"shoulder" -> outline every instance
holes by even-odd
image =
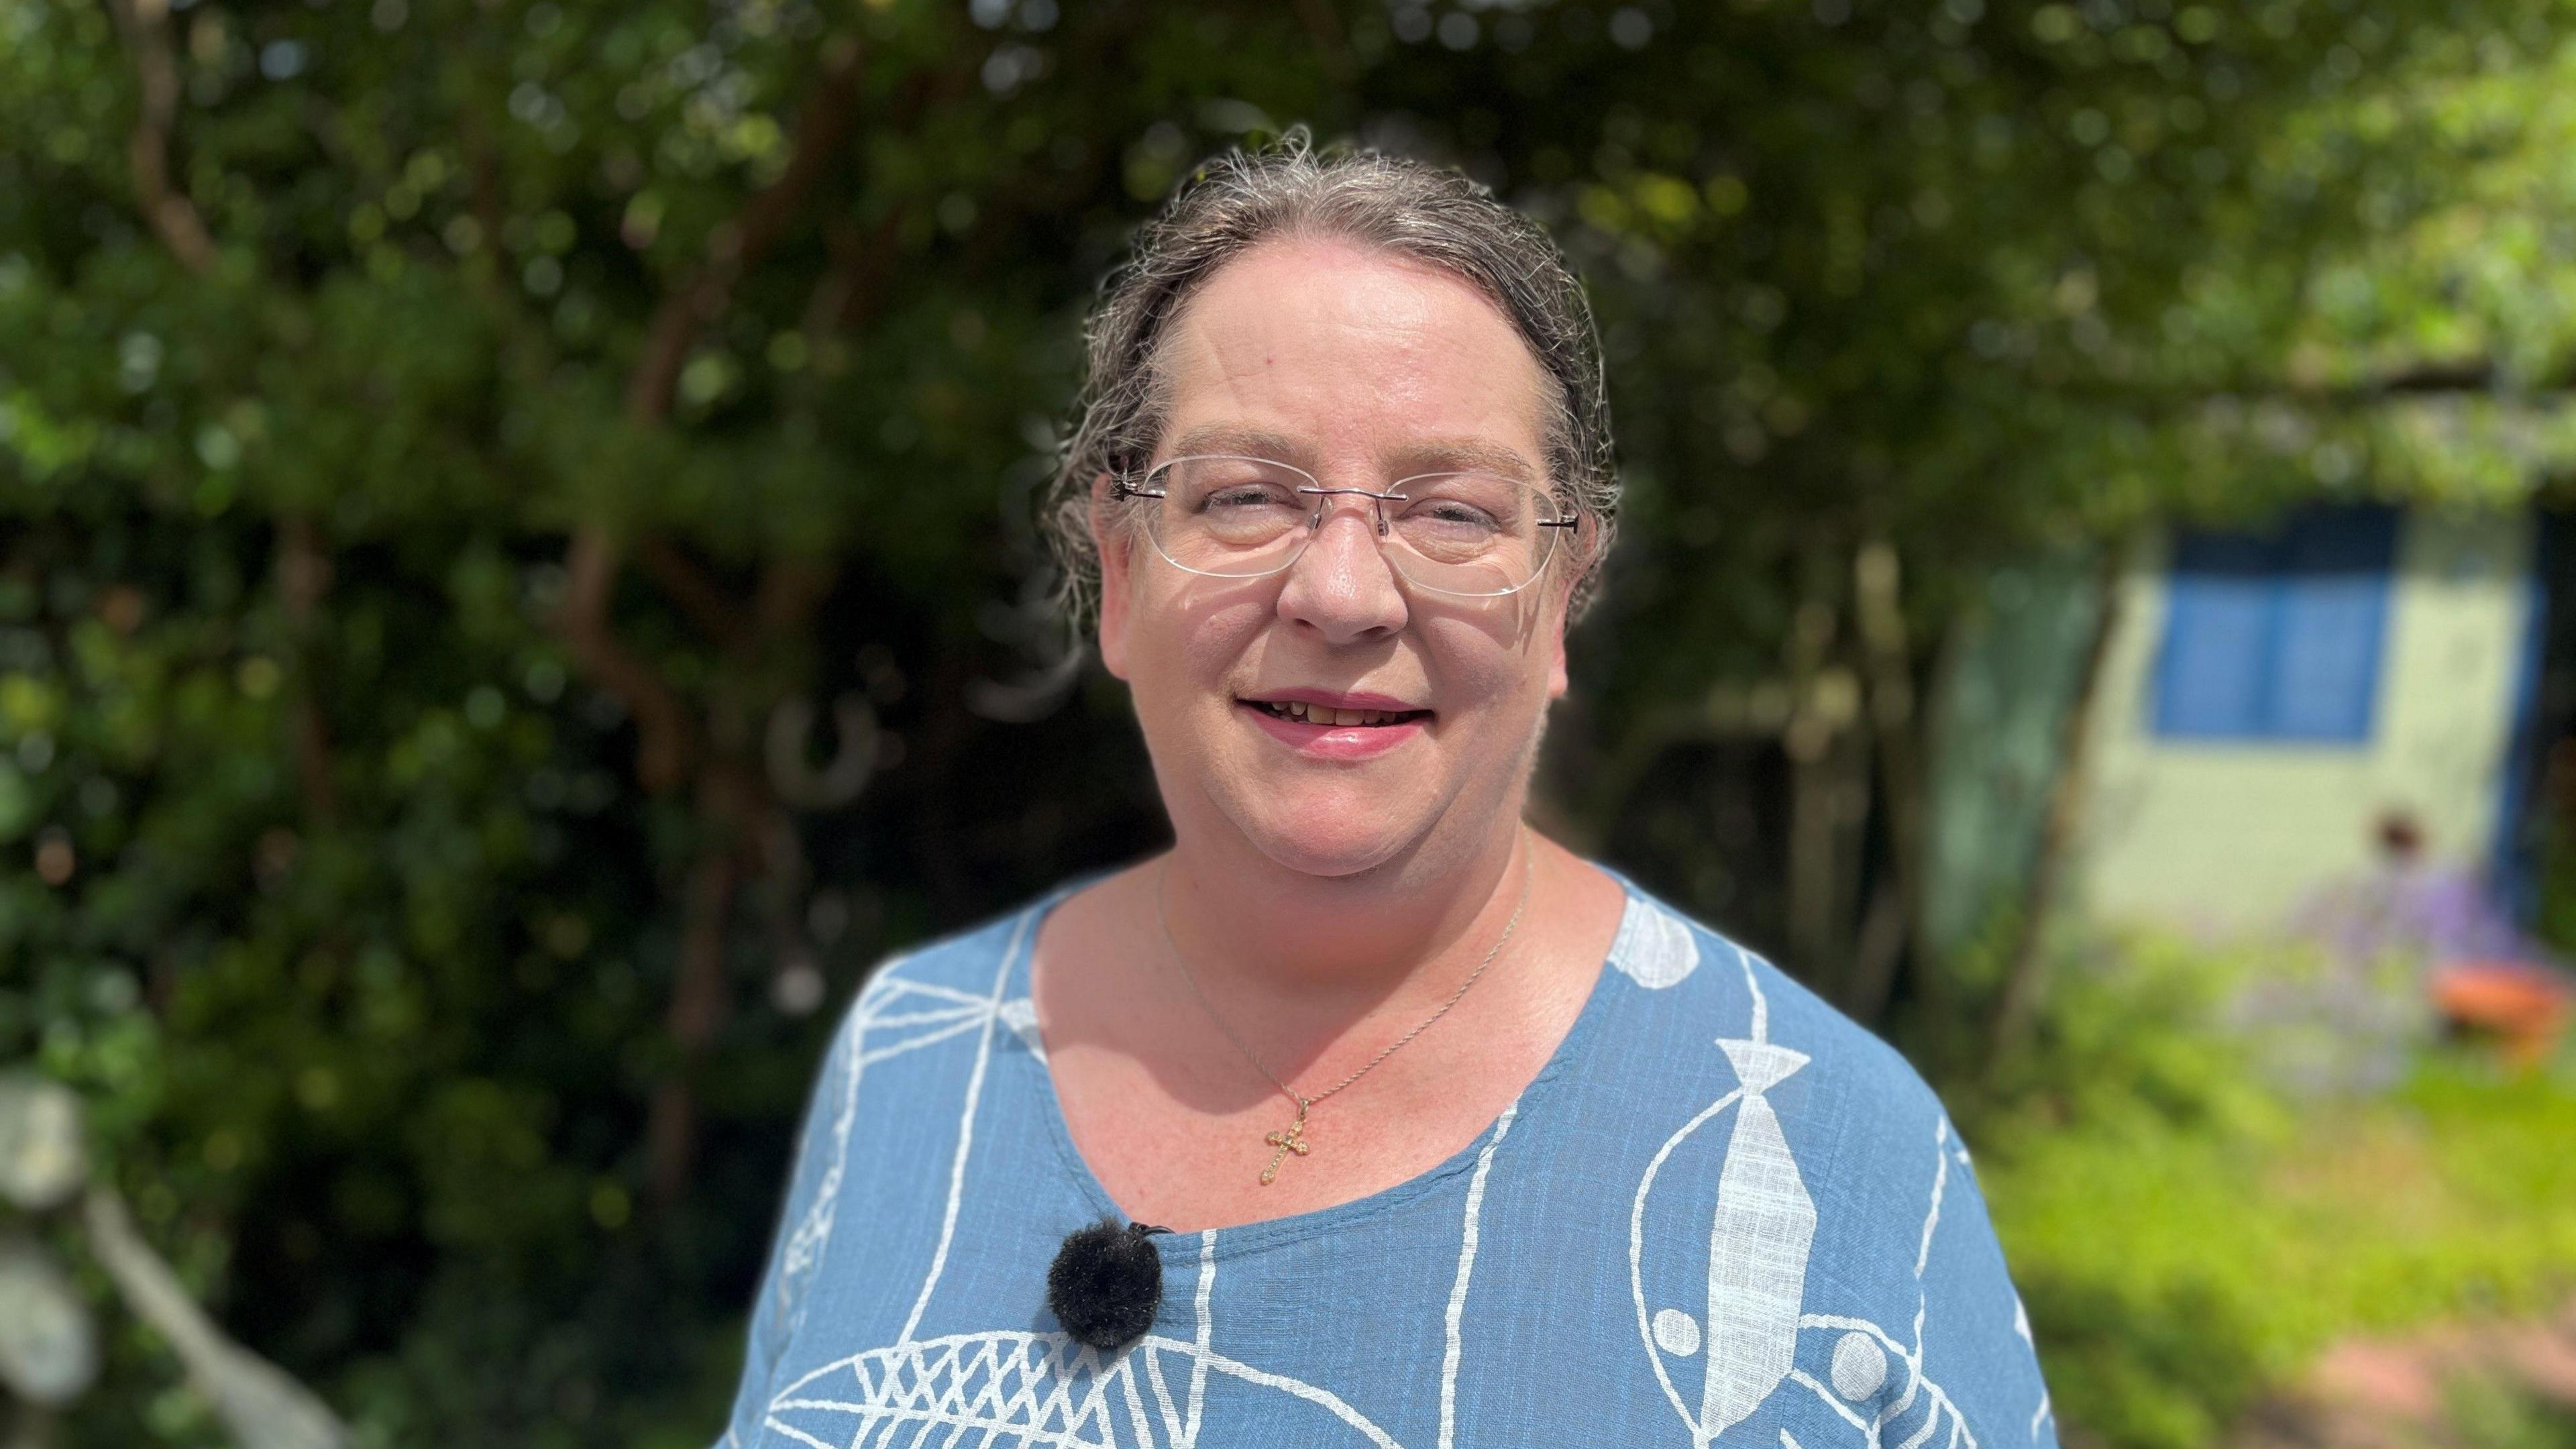
[[[1687,1035],[1725,1055],[1746,1090],[1757,1092],[1782,1084],[1774,1100],[1865,1122],[1919,1124],[1926,1134],[1947,1121],[1937,1096],[1912,1065],[1890,1045],[1756,952],[1615,873],[1629,898],[1608,957],[1617,989],[1640,992],[1666,1031]],[[1800,1089],[1792,1095],[1785,1084],[1794,1078]]]
[[[906,1043],[916,1036],[945,1037],[973,1027],[994,1014],[1024,1036],[1034,1017],[1027,1008],[1025,963],[1040,922],[1049,908],[1082,884],[1078,881],[1053,889],[1008,910],[934,938],[895,949],[869,968],[840,1014],[833,1058],[824,1065],[827,1076],[841,1066],[841,1058],[860,1048],[872,1059],[884,1049],[876,1038],[894,1030]]]
[[[1866,1298],[1893,1284],[1910,1289],[1963,1263],[1978,1282],[2001,1271],[1967,1149],[1936,1092],[1899,1052],[1763,957],[1630,884],[1630,900],[1604,989],[1640,991],[1626,1003],[1623,1064],[1654,1084],[1634,1089],[1652,1128],[1695,1109],[1658,1149],[1681,1165],[1683,1199],[1704,1212],[1721,1203],[1740,1158],[1750,1183],[1766,1162],[1777,1175],[1763,1189],[1808,1223],[1821,1282]],[[1690,1168],[1699,1136],[1721,1140],[1723,1171]]]
[[[897,986],[964,991],[984,996],[994,989],[996,976],[1027,949],[1040,918],[1061,892],[1051,892],[980,921],[926,941],[909,944],[890,953],[871,969],[862,984],[862,994]]]

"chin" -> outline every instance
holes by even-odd
[[[1230,812],[1248,841],[1278,864],[1307,874],[1331,878],[1354,875],[1382,866],[1414,845],[1425,831],[1424,823],[1409,819],[1411,812],[1382,800],[1368,801],[1333,792],[1290,792],[1241,802],[1242,808]]]

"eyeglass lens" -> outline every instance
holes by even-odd
[[[1550,554],[1562,515],[1552,496],[1523,482],[1484,473],[1462,472],[1417,476],[1355,497],[1353,502],[1372,511],[1382,551],[1394,568],[1417,586],[1459,595],[1488,596],[1514,592],[1537,576]],[[1191,572],[1220,577],[1257,577],[1289,567],[1344,492],[1324,489],[1314,477],[1289,465],[1246,457],[1190,457],[1165,461],[1150,473],[1145,489],[1165,496],[1150,500],[1149,533],[1168,561]]]

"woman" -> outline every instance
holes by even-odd
[[[1579,285],[1539,230],[1456,175],[1374,155],[1324,157],[1295,145],[1210,166],[1144,231],[1095,315],[1083,415],[1059,480],[1057,518],[1109,670],[1129,685],[1176,838],[1171,851],[885,965],[867,983],[826,1063],[754,1323],[729,1442],[740,1446],[934,1444],[2023,1446],[2055,1437],[2027,1333],[1961,1148],[1934,1098],[1893,1053],[1766,964],[1522,825],[1527,784],[1549,704],[1566,689],[1564,627],[1591,594],[1616,505],[1597,345]]]

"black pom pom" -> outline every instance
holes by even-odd
[[[1048,1270],[1048,1306],[1074,1340],[1103,1351],[1112,1351],[1145,1334],[1159,1309],[1162,1290],[1161,1261],[1151,1236],[1166,1229],[1104,1220],[1068,1234]]]

